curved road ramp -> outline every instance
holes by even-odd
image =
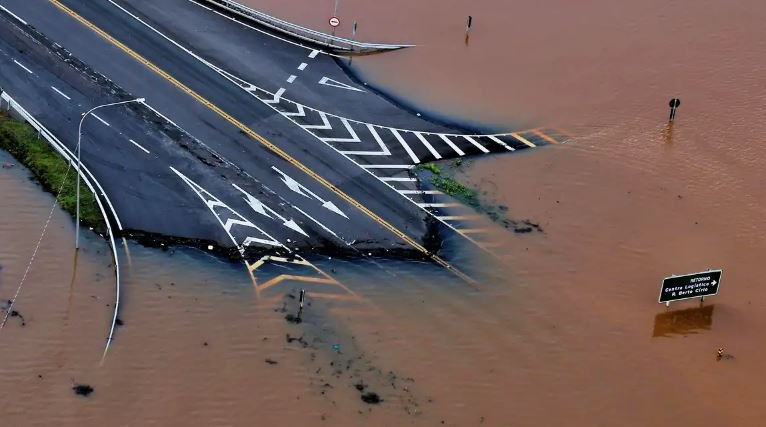
[[[256,24],[287,37],[307,42],[338,53],[347,54],[364,54],[401,49],[415,46],[407,44],[392,44],[366,43],[340,37],[314,30],[277,18],[230,0],[193,0],[210,5],[217,9],[236,15]]]

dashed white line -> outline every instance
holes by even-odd
[[[403,147],[409,156],[413,161],[415,164],[419,164],[420,160],[415,154],[409,146],[404,140],[400,134],[396,129],[390,129],[393,134]]]
[[[305,68],[306,68],[308,64],[304,62],[300,64],[297,68],[301,71],[305,70]]]
[[[52,91],[53,90],[63,97],[68,100],[71,100],[71,98],[61,91],[55,87],[53,86],[51,86]]]
[[[26,71],[30,74],[34,74],[31,70],[18,61],[14,59],[13,62]]]
[[[295,75],[290,75],[288,79],[287,80],[288,83],[292,83],[296,80],[297,76]]]
[[[147,154],[151,154],[148,150],[133,140],[131,139],[129,139],[130,142],[142,150]]]
[[[368,169],[413,169],[415,165],[359,165],[363,168]]]
[[[530,147],[534,148],[537,146],[536,145],[517,133],[511,133],[510,135]]]
[[[312,50],[312,52],[307,56],[312,59],[313,59],[319,54],[319,50]]]
[[[98,116],[94,113],[91,113],[92,116],[101,122],[105,125],[111,127],[111,125],[103,119]]]

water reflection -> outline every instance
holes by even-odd
[[[710,330],[712,325],[714,305],[701,305],[701,306],[687,309],[670,311],[657,314],[655,319],[652,337],[669,337],[673,335],[686,335],[698,333],[698,330]]]

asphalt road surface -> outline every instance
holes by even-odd
[[[145,96],[147,103],[102,109],[86,119],[82,146],[83,160],[103,186],[116,212],[114,220],[123,234],[144,234],[210,242],[222,248],[247,248],[254,253],[333,253],[423,256],[447,264],[435,255],[445,234],[460,234],[461,223],[451,222],[454,201],[434,190],[423,190],[413,171],[415,165],[429,161],[520,150],[555,142],[560,136],[539,131],[486,135],[426,120],[395,104],[375,90],[349,76],[341,60],[324,51],[281,38],[189,0],[110,0],[95,2],[87,0],[0,0],[5,10],[0,18],[0,85],[72,149],[75,145],[80,114],[95,105]]]

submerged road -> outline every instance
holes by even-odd
[[[324,51],[283,39],[189,0],[108,0],[96,2],[85,0],[0,0],[5,10],[0,18],[0,85],[72,149],[76,142],[76,124],[82,112],[97,104],[145,96],[147,104],[105,109],[86,120],[82,157],[112,199],[122,233],[143,233],[212,242],[224,248],[249,248],[253,253],[404,254],[430,258],[446,267],[450,266],[435,254],[445,233],[460,234],[459,215],[452,214],[454,201],[436,191],[423,189],[412,171],[416,164],[457,157],[515,151],[555,142],[561,137],[541,131],[487,135],[453,128],[418,117],[348,75],[341,61]]]

